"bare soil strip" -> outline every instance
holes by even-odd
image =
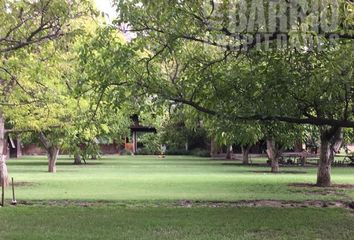
[[[351,210],[354,210],[354,201],[322,201],[318,200],[304,201],[291,201],[269,200],[248,200],[231,202],[215,201],[199,201],[183,200],[171,202],[125,202],[103,201],[86,201],[64,200],[52,200],[50,201],[19,201],[16,207],[27,206],[53,206],[66,207],[70,206],[81,207],[118,207],[137,208],[156,207],[179,208],[229,208],[252,207],[262,207],[285,208],[343,208]],[[6,205],[9,206],[10,202]]]
[[[93,201],[67,200],[34,200],[27,201],[19,200],[17,206],[57,206],[64,207],[68,206],[87,207],[99,207],[108,206],[133,207],[137,208],[146,207],[167,207],[198,208],[221,208],[225,207],[229,208],[248,207],[264,207],[287,208],[305,208],[309,207],[316,208],[342,208],[354,210],[354,201],[349,196],[347,200],[331,201],[316,200],[300,201],[265,200],[244,200],[231,202],[227,201],[198,201],[190,200],[168,201],[154,201],[150,202],[130,201],[107,201],[103,200]],[[320,188],[313,184],[305,183],[293,183],[288,185],[289,187],[299,191],[304,191],[304,194],[310,193],[311,195],[315,194],[324,195],[337,195],[346,196],[345,190],[354,190],[354,184],[335,184],[327,188]],[[27,182],[15,182],[15,186],[20,187],[26,187],[35,186],[37,183]],[[10,202],[8,202],[7,206],[10,206]]]
[[[16,187],[30,187],[34,186],[39,185],[38,183],[30,182],[16,182],[15,180],[14,185]],[[10,183],[10,186],[12,186],[12,183]]]

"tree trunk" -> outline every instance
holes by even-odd
[[[78,153],[76,154],[74,154],[74,164],[77,165],[81,165],[82,163],[81,159],[81,155]]]
[[[39,138],[47,152],[48,162],[48,172],[53,173],[57,172],[56,171],[56,163],[59,152],[59,147],[56,146],[52,143],[50,141],[43,132],[40,132],[39,137]]]
[[[327,187],[331,185],[331,157],[330,142],[328,139],[321,137],[320,156],[320,160],[318,168],[317,179],[317,186],[323,187]]]
[[[327,187],[331,186],[331,165],[334,159],[334,156],[337,151],[339,151],[342,141],[342,129],[333,127],[327,130],[321,130],[321,137],[320,156],[320,160],[318,168],[317,179],[317,186],[322,187]]]
[[[231,160],[232,158],[232,145],[228,146],[227,145],[227,149],[226,158],[227,160]]]
[[[217,148],[216,143],[214,137],[211,138],[210,147],[210,156],[212,157],[216,156],[217,152]]]
[[[276,173],[280,172],[279,171],[279,160],[278,162],[280,151],[277,149],[275,140],[272,138],[267,138],[266,142],[267,144],[267,153],[268,157],[271,162],[271,172]]]
[[[22,156],[22,152],[21,141],[20,135],[17,135],[16,140],[16,148],[17,152],[16,153],[16,157],[18,158]]]
[[[242,146],[242,157],[243,163],[244,165],[248,165],[250,163],[249,158],[249,154],[251,147],[251,145],[246,145],[248,146]]]
[[[0,167],[1,175],[0,184],[4,183],[4,186],[8,186],[9,184],[8,178],[8,174],[6,162],[6,157],[4,153],[4,150],[7,146],[6,142],[5,133],[4,118],[1,112],[0,113]]]
[[[56,163],[59,152],[59,148],[58,148],[54,146],[50,146],[47,151],[48,157],[48,172],[52,173],[56,173]]]
[[[274,173],[278,173],[280,171],[279,166],[279,164],[278,159],[272,159],[271,166],[271,172]]]
[[[303,150],[303,142],[301,138],[297,138],[295,141],[294,146],[294,151],[297,152],[302,152]]]

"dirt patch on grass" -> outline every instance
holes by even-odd
[[[316,208],[325,208],[334,207],[339,208],[354,209],[354,202],[336,201],[319,201],[319,200],[296,202],[298,201],[291,201],[269,200],[257,200],[230,202],[201,202],[195,201],[183,200],[177,202],[176,205],[182,207],[190,208],[195,207],[209,207],[213,208],[232,207],[236,208],[239,207],[264,207],[287,208],[305,208],[309,207]]]
[[[66,169],[64,170],[58,170],[55,172],[59,173],[63,173],[70,172],[68,173],[73,172],[80,172],[78,170],[74,169]],[[45,171],[46,173],[49,171]]]
[[[33,201],[19,200],[18,203],[19,206],[23,205],[26,206],[55,206],[62,207],[73,206],[82,207],[101,206],[109,206],[113,204],[113,202],[105,201],[86,201],[66,200],[51,200],[45,201],[35,200]]]
[[[160,207],[165,208],[231,208],[254,207],[290,208],[344,208],[353,211],[354,207],[354,201],[322,201],[318,200],[304,201],[291,201],[269,200],[248,200],[231,202],[217,201],[203,201],[183,200],[171,202],[133,202],[101,201],[87,201],[65,200],[36,201],[23,201],[19,200],[16,207],[27,206],[35,206],[58,207],[66,207],[70,206],[79,207],[111,207],[134,208],[156,208]],[[10,201],[5,205],[10,206]]]
[[[292,188],[291,191],[299,193],[300,192],[307,195],[313,195],[330,196],[330,195],[343,197],[348,198],[348,197],[345,190],[349,190],[354,189],[354,185],[346,184],[335,184],[330,187],[324,187],[326,188],[316,186],[315,184],[301,183],[294,183],[287,185]]]
[[[255,171],[250,171],[248,172],[255,173],[270,174],[305,174],[308,172],[304,171],[283,171],[272,173],[274,172],[268,171],[261,171],[253,170]]]
[[[318,186],[314,184],[304,183],[293,183],[288,185],[293,187],[310,188],[327,189],[342,189],[347,190],[354,189],[354,184],[334,184],[329,187],[323,188]]]
[[[38,183],[30,182],[18,182],[14,181],[14,187],[31,187],[39,185]],[[12,186],[12,183],[10,183],[10,186]]]

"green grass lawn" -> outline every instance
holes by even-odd
[[[204,239],[354,239],[354,215],[350,210],[339,208],[282,208],[260,207],[232,207],[227,203],[242,200],[267,200],[300,201],[311,200],[334,201],[354,201],[354,190],[293,187],[288,185],[295,183],[314,183],[316,179],[316,167],[290,167],[282,168],[283,174],[268,174],[269,167],[255,166],[241,166],[232,161],[212,160],[205,158],[179,156],[162,159],[152,156],[124,156],[120,157],[105,157],[99,160],[89,161],[88,165],[74,166],[68,157],[59,158],[56,174],[47,173],[46,157],[28,157],[8,161],[9,172],[17,183],[16,192],[18,201],[26,201],[32,205],[0,208],[0,239]],[[340,184],[354,184],[354,168],[333,168],[333,182]],[[218,201],[227,202],[217,209],[210,203],[206,205],[178,206],[174,203],[182,200],[209,202]],[[5,194],[10,201],[10,188]],[[70,201],[68,205],[63,204],[65,199]],[[259,163],[265,159],[257,159]]]
[[[188,157],[168,157],[164,159],[159,159],[154,156],[149,157],[143,156],[126,156],[117,158],[109,157],[99,160],[89,161],[89,165],[74,166],[69,158],[63,158],[59,160],[56,174],[47,173],[46,159],[42,157],[33,157],[8,161],[9,173],[18,182],[25,182],[29,184],[16,188],[18,198],[25,200],[53,200],[64,199],[128,201],[166,201],[185,200],[228,201],[266,199],[283,200],[344,200],[354,197],[354,190],[336,190],[336,194],[329,194],[325,191],[295,187],[289,187],[290,183],[315,183],[316,177],[316,168],[287,167],[282,169],[284,172],[280,174],[267,173],[269,167],[244,167],[229,161],[211,160],[206,158]],[[354,184],[354,168],[333,168],[333,182],[338,183]]]
[[[342,209],[291,209],[269,208],[193,208],[189,209],[183,208],[121,208],[99,207],[87,208],[69,207],[65,208],[59,207],[28,207],[14,209],[8,208],[0,211],[1,224],[0,231],[0,239],[16,240],[23,239],[43,240],[54,239],[125,239],[178,239],[199,240],[254,239],[354,239],[354,219],[348,212]]]

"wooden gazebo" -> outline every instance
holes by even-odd
[[[140,125],[139,116],[136,114],[135,114],[131,116],[131,119],[133,123],[130,128],[131,132],[132,141],[133,142],[129,143],[128,139],[126,139],[125,148],[126,149],[130,151],[134,154],[137,153],[137,134],[138,132],[149,133],[157,133],[156,129],[157,128]]]

